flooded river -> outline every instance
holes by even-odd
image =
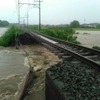
[[[15,47],[3,48],[5,47],[0,47],[0,100],[16,100],[16,96],[18,89],[19,86],[28,70],[28,67],[24,66],[24,58],[25,58],[23,54],[23,52],[19,52],[19,50],[16,50]],[[8,28],[0,28],[0,35],[2,35],[7,29]]]
[[[100,31],[75,31],[80,33],[77,35],[78,39],[78,41],[80,41],[81,42],[83,46],[89,47],[98,46],[100,47]]]
[[[11,48],[5,48],[4,50],[4,48],[0,50],[0,100],[15,100],[16,96],[15,95],[18,89],[18,85],[20,84],[28,70],[28,67],[24,66],[24,59],[25,57],[20,53],[18,52],[20,51],[15,51],[17,50],[13,47],[9,47]],[[11,99],[12,98],[14,99]]]

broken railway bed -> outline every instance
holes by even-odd
[[[62,61],[48,69],[46,72],[45,88],[46,100],[100,100],[100,51],[93,49],[85,47],[71,43],[58,39],[48,36],[38,32],[33,32],[28,30],[24,30],[25,33],[27,33],[43,45],[58,56],[60,58],[62,58]]]

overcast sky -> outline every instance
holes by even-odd
[[[43,0],[42,4],[41,2],[42,9],[41,13],[42,17],[42,24],[68,24],[72,21],[74,20],[78,20],[81,24],[84,23],[93,23],[95,22],[100,23],[100,0]],[[7,21],[15,23],[18,22],[17,13],[17,0],[2,0],[0,3],[0,20],[7,20]],[[29,11],[29,23],[32,24],[38,24],[38,8],[28,7],[27,5],[23,5],[22,7],[21,5],[21,17],[26,17],[27,11]],[[33,0],[20,0],[20,2],[31,2],[35,0]],[[21,22],[23,22],[23,19],[21,18]]]

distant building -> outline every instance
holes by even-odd
[[[91,23],[89,24],[82,24],[83,28],[84,27],[96,28],[98,24],[99,23]]]

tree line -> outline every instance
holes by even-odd
[[[85,24],[80,24],[79,21],[75,20],[71,22],[70,25],[71,28],[100,28],[100,24],[98,23],[92,23],[88,24],[84,23]]]
[[[9,25],[9,22],[5,20],[0,20],[0,27],[5,27]]]
[[[42,25],[42,27],[54,28],[52,29],[57,28],[67,28],[65,27],[72,28],[95,28],[100,29],[100,23],[90,23],[86,24],[88,23],[80,24],[81,23],[77,20],[72,20],[74,21],[70,22],[70,24],[66,24],[52,25]]]

